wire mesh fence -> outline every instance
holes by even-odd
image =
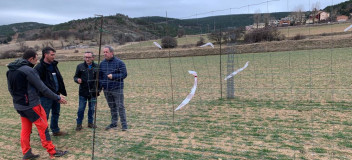
[[[155,24],[145,25],[145,31],[162,34],[148,41],[145,34],[143,41],[128,42],[128,36],[132,33],[123,33],[119,39],[126,43],[122,46],[112,42],[120,35],[112,35],[113,31],[108,29],[109,21],[104,21],[102,30],[105,44],[113,46],[117,57],[123,60],[126,65],[128,75],[124,82],[124,97],[128,126],[128,132],[122,131],[120,121],[116,130],[105,131],[105,127],[111,123],[111,112],[103,90],[97,100],[96,124],[98,128],[93,131],[85,127],[81,132],[74,132],[78,102],[78,88],[72,79],[75,67],[82,62],[60,62],[59,66],[69,93],[67,105],[63,105],[60,122],[63,129],[69,130],[70,135],[64,138],[52,138],[59,148],[68,148],[71,152],[69,159],[242,159],[352,159],[351,145],[352,123],[350,119],[352,110],[349,104],[352,100],[351,75],[352,61],[351,34],[342,30],[350,24],[346,23],[280,27],[279,31],[286,36],[286,40],[248,44],[238,42],[244,39],[233,42],[218,41],[214,46],[199,47],[197,43],[203,39],[203,44],[211,41],[208,35],[213,33],[221,36],[230,29],[219,25],[219,21],[235,25],[232,18],[222,19],[214,15],[212,23],[205,23],[197,16],[204,15],[212,16],[218,12],[228,14],[235,10],[247,10],[243,21],[249,21],[248,17],[254,18],[248,11],[258,9],[262,4],[268,7],[276,1],[267,1],[262,3],[223,10],[200,13],[186,18],[196,18],[198,28],[186,31],[185,36],[177,38],[178,48],[170,49],[156,47],[153,42],[162,44],[160,39],[171,34],[173,25],[178,24],[177,20],[165,17],[165,21]],[[17,159],[17,154],[7,153],[13,150],[19,150],[20,146],[17,139],[20,128],[17,120],[8,94],[0,95],[2,119],[5,123],[1,129],[2,159]],[[188,104],[179,110],[175,110],[191,92],[195,79],[188,71],[197,71],[197,86],[195,94]],[[230,74],[244,66],[248,61],[249,66],[229,79],[223,80]],[[34,148],[40,150],[39,139],[33,136]],[[299,34],[309,38],[297,40],[291,38]],[[8,68],[1,66],[0,71],[1,75],[5,75]],[[7,93],[6,87],[1,87],[2,93]],[[7,87],[5,78],[0,84]],[[188,25],[179,25],[186,30]],[[187,36],[187,31],[196,34]]]

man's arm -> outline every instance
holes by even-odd
[[[118,73],[113,73],[112,75],[112,79],[114,80],[125,79],[127,76],[127,71],[125,63],[122,61],[121,60],[118,64],[118,69],[121,71]]]
[[[61,98],[61,97],[50,90],[42,81],[38,76],[34,69],[30,69],[26,70],[28,71],[27,75],[27,79],[31,85],[32,84],[36,89],[38,89],[40,93],[41,93],[46,97],[50,98],[50,99],[59,101]]]
[[[79,70],[80,65],[77,65],[76,70],[74,77],[74,81],[79,84],[82,82],[81,79],[80,68]]]
[[[8,84],[7,82],[8,86],[8,89],[11,95],[14,95],[12,93],[12,89],[11,84],[8,78],[9,71],[6,73],[7,79]]]

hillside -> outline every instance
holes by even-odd
[[[179,29],[183,29],[185,33],[190,35],[204,33],[208,33],[214,29],[225,28],[242,27],[253,23],[253,14],[227,15],[208,17],[193,19],[179,19],[160,17],[151,17],[129,18],[128,16],[119,14],[104,17],[103,27],[104,35],[103,43],[118,43],[123,44],[127,42],[140,41],[153,39],[157,39],[166,35],[177,36]],[[76,39],[81,41],[90,40],[93,42],[97,42],[100,25],[100,18],[95,17],[93,18],[88,18],[75,20],[51,26],[37,23],[25,23],[0,26],[5,29],[0,30],[0,35],[4,35],[3,38],[7,38],[17,33],[19,33],[18,39],[21,41],[34,40],[42,39],[40,40],[50,39],[57,40],[61,39],[74,45]],[[273,13],[269,15],[278,19],[287,16],[290,12],[283,12],[279,13]]]
[[[148,17],[131,18],[126,15],[117,14],[104,17],[103,30],[103,43],[116,43],[123,44],[127,42],[131,42],[148,40],[161,38],[166,35],[177,36],[179,31],[184,31],[184,34],[191,35],[209,33],[213,30],[221,28],[223,29],[243,27],[254,23],[253,14],[239,14],[225,15],[188,19],[178,19],[154,16]],[[0,42],[9,42],[14,34],[19,32],[17,41],[38,40],[62,40],[73,45],[86,40],[96,44],[99,38],[100,18],[94,17],[75,20],[55,25],[49,25],[32,22],[19,23],[0,26]],[[350,0],[342,3],[324,8],[325,11],[333,13],[333,15],[349,15],[352,11],[352,0]],[[277,19],[280,19],[291,14],[290,12],[277,12],[275,13],[270,13],[270,17]],[[264,17],[262,13],[261,20]]]
[[[45,28],[50,26],[50,25],[34,22],[25,22],[21,23],[17,23],[8,25],[1,25],[0,28],[0,41],[2,41],[7,40],[7,41],[11,40],[11,35],[12,37],[15,33],[29,31],[29,30],[40,29]]]
[[[254,20],[253,19],[253,14],[234,14],[230,15],[226,15],[206,17],[200,18],[186,19],[182,19],[184,20],[168,18],[167,20],[169,27],[169,34],[174,35],[176,35],[179,27],[185,29],[185,33],[188,34],[196,34],[209,33],[211,30],[221,28],[223,28],[244,27],[248,25],[253,24]],[[139,19],[149,22],[152,22],[158,24],[162,24],[166,23],[166,18],[164,17],[159,17],[155,16],[153,17],[140,17]],[[287,16],[291,13],[289,12],[278,12],[274,13],[270,13],[270,17],[274,17],[275,19],[279,19]]]
[[[0,36],[5,36],[12,35],[17,32],[22,32],[30,30],[44,28],[50,26],[50,25],[34,22],[24,22],[22,23],[16,23],[8,25],[1,25],[0,28]]]
[[[56,25],[51,26],[44,28],[40,30],[34,30],[23,32],[19,35],[19,39],[27,40],[46,39],[51,39],[56,40],[60,39],[66,41],[70,41],[73,43],[78,43],[72,41],[79,40],[81,41],[86,40],[90,40],[93,42],[97,42],[99,38],[99,33],[101,18],[90,18],[74,20]],[[121,14],[117,14],[113,16],[107,16],[103,18],[103,32],[104,36],[103,42],[108,43],[118,43],[122,44],[126,42],[137,41],[148,39],[153,39],[157,38],[157,34],[150,31],[147,27],[153,25],[149,25],[148,23],[133,19]]]
[[[350,13],[352,13],[352,0],[350,0],[334,5],[325,7],[323,10],[327,12],[333,13],[335,15],[343,15],[350,16]]]

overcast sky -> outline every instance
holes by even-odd
[[[166,16],[166,11],[168,17],[184,19],[195,18],[219,15],[234,14],[257,13],[292,11],[298,10],[296,8],[301,8],[305,11],[311,10],[312,6],[318,3],[321,9],[325,8],[326,6],[343,2],[348,0],[0,0],[0,25],[3,25],[22,22],[36,22],[48,24],[57,24],[73,20],[94,17],[95,14],[100,14],[105,16],[114,15],[117,13],[121,13],[132,17],[155,16]]]

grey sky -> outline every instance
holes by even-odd
[[[111,0],[0,0],[0,25],[23,22],[36,22],[48,24],[57,24],[77,19],[92,17],[96,14],[100,14],[105,16],[114,15],[117,13],[121,13],[132,17],[155,16],[166,16],[166,11],[168,17],[175,18],[195,18],[219,15],[232,14],[259,13],[290,11],[294,11],[298,8],[302,8],[304,11],[311,10],[313,4],[319,3],[321,9],[325,8],[326,6],[343,2],[348,0],[269,0],[268,4],[266,0],[169,0]]]

